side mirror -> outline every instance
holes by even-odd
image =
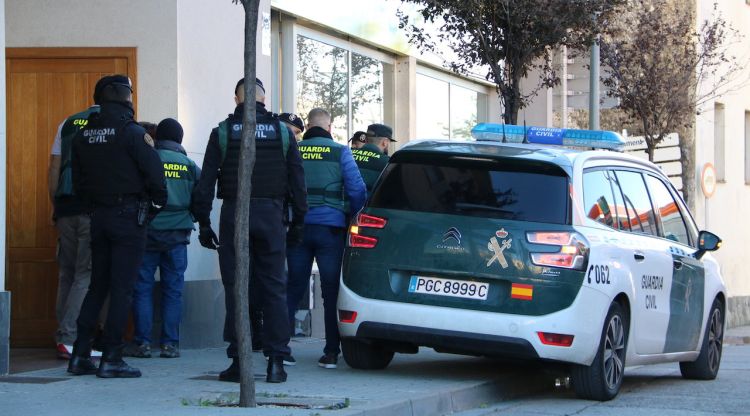
[[[695,254],[695,257],[700,260],[706,252],[718,250],[721,247],[722,241],[718,236],[708,231],[700,231],[698,238],[698,249]]]

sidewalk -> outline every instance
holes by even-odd
[[[216,415],[250,414],[257,415],[333,415],[338,416],[361,415],[439,415],[464,410],[551,388],[552,379],[536,368],[520,368],[486,359],[436,353],[430,349],[422,349],[418,355],[397,354],[390,366],[385,371],[364,371],[350,369],[341,358],[337,370],[328,370],[317,367],[317,360],[322,353],[323,342],[316,339],[303,339],[292,343],[298,365],[286,368],[290,378],[284,384],[265,383],[265,361],[259,353],[254,354],[257,402],[283,402],[334,405],[345,407],[339,410],[262,406],[252,410],[211,406],[205,406],[210,401],[239,391],[239,384],[218,382],[216,374],[230,364],[223,349],[184,350],[179,359],[128,359],[128,363],[141,369],[143,377],[136,379],[99,379],[94,376],[71,377],[62,365],[58,368],[21,373],[0,380],[0,415],[142,415]]]
[[[724,343],[727,344],[737,345],[740,344],[750,344],[750,326],[742,326],[728,329],[726,331],[724,339]]]

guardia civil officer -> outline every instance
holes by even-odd
[[[259,296],[251,296],[250,303],[262,300],[263,318],[263,351],[269,358],[266,381],[274,383],[285,382],[287,375],[283,368],[283,361],[290,351],[287,345],[290,337],[286,305],[286,277],[284,271],[286,229],[283,218],[284,201],[288,194],[291,199],[292,213],[291,238],[301,234],[302,222],[307,209],[302,161],[292,132],[265,108],[265,90],[260,80],[256,80],[256,161],[252,176],[250,231],[250,253],[234,253],[234,223],[238,181],[239,158],[242,130],[242,117],[244,109],[244,79],[240,79],[234,90],[236,106],[234,113],[212,130],[206,149],[201,178],[196,189],[193,212],[200,225],[199,241],[204,247],[215,249],[218,242],[220,270],[225,292],[226,315],[224,329],[224,338],[228,343],[227,356],[232,359],[231,365],[218,376],[221,381],[239,382],[239,365],[235,327],[235,308],[233,290],[235,279],[235,255],[251,255],[251,284]],[[218,184],[218,198],[224,200],[221,209],[218,240],[210,225],[210,213],[217,180]]]
[[[360,131],[356,131],[349,140],[350,146],[352,150],[361,148],[367,143],[367,139],[366,132]]]
[[[360,210],[366,200],[366,188],[348,147],[334,141],[331,133],[331,114],[323,109],[317,108],[310,111],[308,118],[308,128],[299,146],[304,162],[304,171],[307,188],[307,201],[310,209],[305,217],[304,236],[301,242],[290,241],[288,249],[288,269],[289,273],[288,296],[289,317],[293,316],[309,282],[313,260],[317,261],[324,304],[324,315],[326,342],[323,355],[317,364],[324,368],[336,368],[340,346],[336,314],[336,306],[346,233],[346,218]]]
[[[122,361],[123,333],[131,303],[133,287],[145,248],[147,223],[150,216],[155,215],[168,199],[162,164],[153,146],[153,140],[133,119],[132,88],[129,78],[121,74],[102,78],[100,113],[91,115],[85,127],[73,139],[72,170],[75,193],[90,204],[91,218],[92,269],[90,286],[77,321],[77,337],[67,371],[77,375],[96,373],[97,377],[139,377],[141,372]],[[90,360],[91,338],[101,308],[108,294],[110,298],[103,340],[104,351],[98,370]]]
[[[59,274],[56,307],[58,326],[56,333],[57,351],[58,358],[69,359],[76,336],[76,320],[90,283],[91,268],[90,219],[84,202],[74,193],[72,175],[72,142],[78,131],[85,126],[90,115],[99,112],[101,80],[96,84],[93,96],[94,104],[87,109],[70,116],[59,125],[51,150],[48,178],[49,193],[53,204],[53,218],[58,234],[58,264]],[[92,350],[92,355],[101,356],[100,352]]]
[[[392,130],[389,126],[382,124],[372,124],[368,126],[366,136],[367,143],[362,147],[358,149],[352,149],[352,153],[367,188],[368,195],[371,194],[374,185],[383,170],[386,166],[389,160],[388,151],[389,143],[397,141],[392,138]]]
[[[298,141],[301,140],[301,135],[305,129],[304,124],[301,118],[295,114],[291,113],[281,113],[278,117],[280,121],[284,122],[291,130]]]

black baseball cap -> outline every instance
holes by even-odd
[[[367,133],[363,131],[358,131],[353,134],[353,135],[348,141],[350,142],[355,141],[363,143],[366,143],[366,139]]]
[[[280,121],[288,123],[296,127],[304,132],[305,128],[303,121],[296,115],[292,113],[281,113],[278,117]]]
[[[130,78],[125,75],[118,74],[116,75],[111,75],[103,77],[96,83],[93,95],[94,102],[97,104],[100,103],[101,95],[104,89],[110,85],[123,86],[128,88],[132,91],[132,87],[131,83]]]
[[[244,86],[244,77],[237,82],[237,83],[234,90],[235,95],[237,95],[239,87],[240,88],[243,84]],[[265,89],[263,84],[261,80],[257,78],[256,79],[256,86],[260,88],[263,92],[265,95]]]
[[[369,137],[383,137],[387,138],[393,142],[397,142],[392,137],[393,135],[392,128],[386,125],[382,124],[372,124],[368,126],[366,135]]]

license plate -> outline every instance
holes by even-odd
[[[486,300],[489,287],[488,283],[473,282],[432,277],[412,276],[410,280],[408,291],[410,293],[415,293],[454,297],[471,299]]]

